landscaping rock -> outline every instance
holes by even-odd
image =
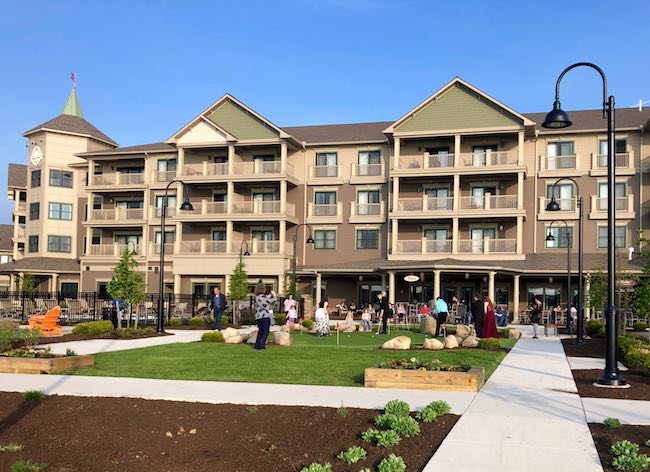
[[[227,343],[228,338],[232,336],[238,336],[239,334],[238,330],[233,328],[230,328],[230,327],[223,330],[221,332],[223,336]]]
[[[258,331],[259,330],[254,330],[254,331],[250,333],[246,342],[248,344],[255,344],[256,342]]]
[[[291,330],[290,326],[287,324],[285,324],[280,327],[280,331],[286,332],[290,332]]]
[[[464,338],[460,336],[456,335],[455,334],[456,341],[457,339],[458,346],[462,345]]]
[[[227,338],[225,338],[225,343],[228,344],[240,344],[244,342],[244,340],[243,336],[239,335],[234,335],[236,336],[230,336]]]
[[[410,349],[411,342],[411,338],[407,336],[398,336],[387,341],[382,345],[382,349],[399,350],[406,350]]]
[[[279,331],[274,333],[274,335],[273,340],[274,344],[281,346],[290,346],[292,342],[290,334],[286,332],[282,331]]]
[[[456,329],[456,335],[465,338],[469,336],[470,336],[471,331],[469,327],[465,325],[458,325]]]
[[[444,344],[440,341],[434,338],[424,339],[423,349],[434,350],[441,350],[444,348]]]
[[[458,342],[455,336],[453,335],[449,335],[445,338],[444,343],[444,348],[447,349],[454,349],[459,347]]]
[[[420,326],[420,332],[426,334],[434,335],[435,334],[437,322],[435,318],[431,316],[427,316],[421,319]]]
[[[508,338],[511,339],[518,339],[520,338],[522,333],[518,330],[512,328],[508,330]]]
[[[310,331],[305,327],[298,323],[295,323],[293,327],[293,330],[298,332],[302,332],[305,333]]]
[[[240,335],[243,339],[243,342],[246,342],[248,339],[250,335],[250,333],[245,332],[241,331],[239,331],[239,337]]]
[[[270,328],[270,332],[272,333],[277,332],[281,330],[281,327],[278,325],[272,325]]]
[[[357,326],[354,324],[353,323],[350,327],[343,330],[344,333],[351,333],[356,331]]]
[[[478,337],[477,336],[476,330],[473,326],[471,329],[470,336]]]
[[[478,346],[478,340],[479,339],[474,336],[467,336],[462,343],[462,347],[473,348],[479,347]]]

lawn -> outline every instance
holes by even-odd
[[[82,375],[197,380],[323,385],[362,386],[364,369],[384,360],[403,357],[436,358],[447,364],[457,364],[464,360],[475,366],[484,366],[486,373],[486,378],[490,376],[507,352],[466,349],[443,351],[410,350],[406,351],[383,351],[378,348],[384,341],[398,335],[409,335],[415,344],[421,344],[426,337],[420,333],[399,332],[386,335],[363,333],[343,334],[340,338],[340,345],[336,345],[336,335],[324,339],[307,334],[292,334],[294,342],[290,347],[269,346],[266,352],[255,351],[250,345],[229,345],[214,343],[179,343],[147,348],[96,354],[96,366],[76,371],[74,375]],[[512,347],[516,340],[500,339],[502,347]]]

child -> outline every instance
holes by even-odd
[[[353,328],[353,313],[350,311],[348,311],[345,321],[345,330],[348,330]]]
[[[371,314],[370,313],[367,307],[363,309],[362,315],[362,319],[363,331],[366,332],[372,332]]]
[[[297,315],[296,304],[295,302],[291,304],[290,304],[289,308],[287,312],[287,319],[286,321],[290,328],[291,329],[293,329],[293,326],[297,319]]]

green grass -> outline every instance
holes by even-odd
[[[249,345],[228,345],[217,343],[180,343],[147,348],[95,354],[95,366],[75,371],[74,375],[130,377],[169,379],[274,383],[322,385],[362,386],[364,369],[393,358],[416,357],[423,359],[437,358],[446,364],[458,364],[463,361],[485,368],[487,378],[492,374],[505,355],[503,351],[494,352],[475,349],[440,351],[411,350],[407,351],[383,351],[378,348],[384,341],[393,337],[397,334],[411,336],[415,345],[421,345],[426,336],[418,333],[401,332],[388,335],[359,333],[340,335],[340,345],[336,346],[336,336],[321,338],[306,334],[292,334],[294,344],[290,347],[269,346],[266,352],[257,352]],[[499,339],[503,347],[512,347],[516,340]]]

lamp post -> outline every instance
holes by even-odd
[[[603,94],[602,98],[603,110],[603,118],[607,120],[607,163],[608,213],[608,245],[607,249],[608,271],[608,305],[606,311],[606,365],[602,375],[597,381],[598,385],[613,387],[623,387],[627,384],[620,374],[618,367],[618,340],[616,334],[616,325],[617,309],[614,304],[615,298],[615,183],[615,101],[613,96],[607,96],[607,81],[604,71],[594,63],[580,62],[567,67],[559,76],[556,83],[553,109],[548,113],[542,126],[546,128],[561,129],[572,125],[567,113],[562,110],[559,95],[560,82],[566,73],[575,68],[583,66],[591,68],[597,71],[601,77],[603,85]],[[579,310],[579,320],[583,316]]]
[[[583,332],[584,326],[584,311],[583,307],[584,303],[583,280],[583,199],[576,181],[572,178],[567,177],[558,179],[552,186],[551,191],[551,201],[546,205],[546,210],[552,212],[561,210],[561,205],[555,200],[555,189],[559,182],[567,180],[572,182],[575,186],[578,194],[577,203],[579,212],[578,229],[578,305],[577,309],[578,315],[576,330],[576,344],[584,344]]]
[[[184,200],[180,207],[180,210],[185,211],[193,211],[194,209],[189,199],[189,191],[187,186],[182,180],[174,179],[167,184],[160,208],[161,214],[160,227],[161,225],[160,254],[160,265],[159,270],[160,274],[159,287],[158,313],[157,322],[157,332],[162,333],[164,332],[163,318],[164,300],[164,296],[163,292],[164,286],[164,264],[165,242],[165,218],[168,205],[168,193],[170,186],[174,183],[179,183],[183,185]]]
[[[292,279],[294,290],[297,290],[296,277],[297,253],[297,241],[298,231],[301,226],[306,226],[309,230],[309,235],[307,239],[305,243],[312,244],[316,243],[312,237],[312,228],[309,224],[305,223],[301,223],[296,226],[296,230],[293,239],[293,249],[292,272]]]
[[[240,265],[242,262],[242,256],[250,256],[249,247],[248,242],[245,240],[243,240],[240,246],[240,250],[239,261]],[[246,246],[246,250],[244,251],[243,252],[244,245]]]
[[[566,327],[570,334],[570,316],[571,294],[571,253],[570,255],[572,239],[571,229],[565,220],[553,220],[548,227],[548,234],[546,237],[546,241],[550,242],[555,241],[555,238],[551,232],[551,229],[556,221],[564,223],[565,229],[565,234],[567,242],[567,278],[566,282],[567,286],[567,302]]]

